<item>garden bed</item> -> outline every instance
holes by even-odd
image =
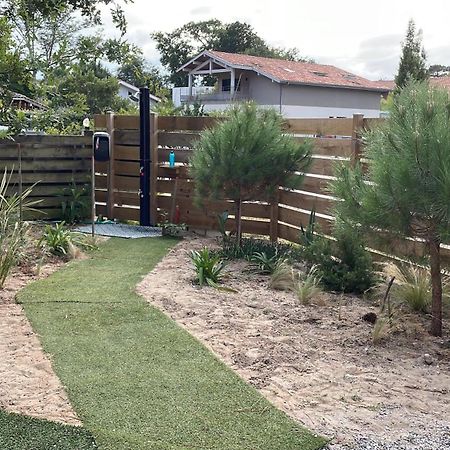
[[[69,402],[63,386],[53,370],[49,357],[44,353],[38,338],[25,315],[22,306],[15,303],[15,297],[18,291],[32,281],[46,277],[58,269],[63,263],[60,258],[48,257],[43,262],[40,252],[34,252],[35,242],[38,235],[37,230],[32,230],[32,245],[26,249],[22,256],[20,265],[14,269],[8,278],[4,287],[0,292],[0,408],[8,411],[65,423],[75,425],[81,424]]]
[[[201,288],[193,283],[194,274],[187,250],[214,245],[212,240],[194,238],[180,242],[138,286],[139,293],[184,327],[276,405],[305,426],[332,439],[333,448],[351,448],[357,442],[360,448],[387,448],[424,449],[450,448],[450,426],[447,420],[450,412],[450,342],[448,334],[441,338],[433,338],[428,333],[428,322],[417,315],[404,314],[396,327],[396,332],[375,345],[372,339],[373,326],[361,319],[366,312],[377,312],[378,306],[359,297],[322,294],[307,306],[301,305],[290,292],[275,291],[268,288],[268,277],[247,271],[248,262],[234,261],[228,264],[229,276],[224,283],[239,291],[235,293],[220,291],[210,287]],[[363,446],[375,442],[379,447]]]

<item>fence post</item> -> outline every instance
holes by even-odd
[[[361,155],[361,132],[363,128],[364,118],[364,114],[353,114],[352,137],[351,163],[353,167],[360,159]]]
[[[110,137],[110,157],[108,162],[107,191],[107,216],[110,220],[114,219],[114,211],[115,197],[114,193],[115,185],[115,172],[114,149],[114,134],[115,130],[114,121],[114,113],[110,112],[107,112],[106,119],[106,124],[107,132]]]
[[[150,113],[150,160],[151,164],[150,177],[150,222],[152,226],[156,226],[158,221],[157,204],[157,187],[158,165],[158,116],[154,113]]]
[[[273,197],[270,206],[270,240],[273,242],[277,242],[278,238],[278,228],[279,206],[279,187],[277,186]]]

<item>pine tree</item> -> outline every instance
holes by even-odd
[[[366,145],[364,152],[369,168],[365,175],[358,165],[354,168],[341,165],[331,189],[335,196],[345,200],[337,203],[336,214],[339,219],[366,232],[379,233],[380,229],[408,237],[422,238],[425,242],[430,261],[432,292],[432,320],[431,333],[439,337],[442,333],[442,288],[440,244],[450,239],[450,98],[447,90],[430,87],[427,82],[414,82],[405,87],[395,98],[389,118],[379,127],[365,135]]]
[[[290,187],[297,187],[302,178],[293,172],[297,171],[304,172],[311,162],[310,154],[312,145],[310,141],[298,142],[283,132],[283,119],[275,110],[258,108],[254,103],[246,103],[232,109],[227,119],[211,129],[204,131],[196,146],[193,158],[191,160],[191,172],[195,181],[197,202],[201,203],[208,199],[230,199],[234,201],[235,209],[237,242],[240,246],[242,232],[241,219],[243,201],[270,199],[279,185]]]
[[[426,54],[422,45],[421,32],[416,33],[415,21],[411,20],[409,22],[405,40],[402,44],[402,53],[397,74],[395,78],[397,89],[401,89],[410,81],[414,80],[419,81],[425,81],[428,77],[428,71],[426,65]]]

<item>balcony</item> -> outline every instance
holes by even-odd
[[[190,96],[183,93],[180,97],[181,103],[185,104],[190,103],[198,102],[203,104],[208,103],[228,103],[231,101],[231,97],[230,92],[198,92]],[[248,94],[242,92],[236,91],[233,96],[233,101],[239,101],[248,100],[249,98]]]

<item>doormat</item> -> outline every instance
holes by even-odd
[[[159,227],[144,226],[115,223],[110,223],[106,224],[95,224],[95,234],[98,235],[110,237],[130,238],[132,239],[137,238],[158,237],[162,235],[161,228]],[[82,233],[91,234],[92,230],[91,224],[75,228],[77,229],[74,230]]]

